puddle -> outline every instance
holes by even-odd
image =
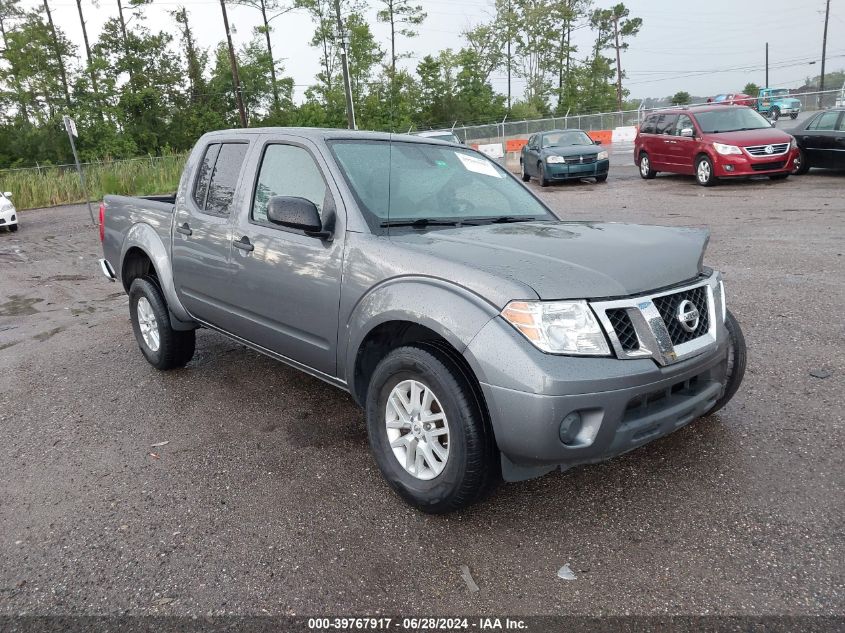
[[[10,300],[4,303],[0,304],[0,316],[27,316],[35,314],[39,312],[33,305],[44,300],[40,298],[30,298],[19,295],[10,295]]]
[[[62,274],[47,277],[46,281],[81,281],[89,279],[84,275]]]
[[[66,328],[62,326],[49,330],[49,331],[34,335],[32,338],[40,342],[43,342],[51,338],[55,335],[65,330]]]
[[[74,316],[79,316],[85,314],[91,314],[97,311],[93,306],[87,306],[83,308],[71,308],[70,312]]]

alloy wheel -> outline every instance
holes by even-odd
[[[711,168],[710,163],[706,160],[700,160],[698,164],[697,171],[697,176],[700,183],[704,184],[710,181],[711,175]]]
[[[160,346],[160,336],[157,321],[151,305],[146,297],[143,296],[139,298],[137,305],[137,317],[140,331],[143,339],[148,348],[153,352],[157,352]]]
[[[431,480],[438,476],[446,466],[449,455],[449,424],[445,413],[437,397],[430,387],[416,380],[406,380],[397,384],[390,393],[387,400],[385,415],[385,422],[388,440],[396,459],[406,472],[420,480]]]
[[[641,175],[644,177],[648,176],[650,169],[650,163],[648,157],[645,155],[643,155],[640,160],[640,167]]]

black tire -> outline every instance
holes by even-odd
[[[596,177],[596,182],[598,183],[602,183],[606,182],[608,178],[608,174],[604,174]]]
[[[186,366],[193,356],[195,349],[195,330],[182,331],[171,328],[169,311],[158,285],[151,277],[136,278],[130,286],[129,295],[130,316],[135,337],[142,352],[149,363],[159,370],[167,370]],[[159,337],[159,345],[157,350],[152,349],[144,339],[138,317],[138,301],[145,297],[151,307]]]
[[[486,420],[475,390],[461,366],[445,352],[433,345],[399,347],[383,358],[374,371],[368,387],[365,407],[370,445],[377,465],[389,485],[409,504],[426,513],[438,514],[454,511],[467,506],[481,498],[498,480],[498,454],[492,432]],[[432,390],[441,404],[449,426],[448,456],[442,471],[431,480],[420,479],[408,472],[394,454],[388,438],[385,417],[388,397],[395,386],[404,380],[418,380]]]
[[[742,382],[746,368],[747,360],[747,354],[746,343],[740,325],[732,313],[728,310],[726,316],[725,325],[728,331],[730,339],[730,345],[727,362],[728,364],[725,393],[705,415],[709,416],[722,408],[731,400],[738,390]]]
[[[701,185],[707,187],[715,185],[717,183],[717,179],[713,174],[713,164],[709,157],[703,155],[696,158],[695,169],[695,173],[696,181]],[[704,163],[707,167],[702,167]]]
[[[769,119],[776,122],[779,119],[780,115],[780,111],[778,107],[774,107],[770,110],[769,115]]]
[[[791,119],[793,120],[797,119],[798,115],[798,113],[791,113],[790,116]]]
[[[649,155],[645,152],[641,152],[638,161],[639,170],[641,178],[646,179],[654,179],[658,173],[651,167]]]
[[[8,225],[8,230],[11,232],[17,232],[19,227],[19,225],[18,224]]]
[[[798,156],[795,160],[798,166],[794,168],[792,173],[795,175],[802,175],[806,174],[810,170],[810,166],[805,153],[800,147]]]
[[[545,168],[544,164],[541,161],[538,165],[538,177],[539,183],[541,187],[546,187],[549,185],[549,181],[546,177]]]
[[[782,173],[780,174],[774,174],[769,176],[770,179],[774,181],[778,181],[787,179],[790,175],[790,173]]]
[[[523,182],[529,182],[531,178],[532,177],[528,174],[527,174],[524,161],[521,161],[521,172],[522,170],[521,178]]]

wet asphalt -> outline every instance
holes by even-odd
[[[99,243],[83,206],[24,211],[18,234],[0,233],[0,614],[508,614],[844,614],[845,600],[843,394],[845,390],[845,174],[816,173],[782,182],[737,182],[704,190],[687,177],[667,176],[641,182],[633,166],[616,164],[604,186],[586,182],[534,189],[564,218],[707,226],[713,231],[706,263],[725,273],[729,307],[737,316],[747,337],[749,362],[744,386],[725,410],[620,458],[523,483],[502,485],[490,499],[461,513],[438,517],[423,515],[404,505],[384,484],[370,455],[361,412],[346,394],[210,332],[200,331],[196,357],[186,369],[162,374],[146,364],[132,337],[125,294],[98,271]],[[480,591],[468,591],[460,566],[467,565]],[[567,563],[576,580],[564,581],[555,575]]]

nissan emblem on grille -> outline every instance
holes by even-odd
[[[677,319],[682,327],[688,332],[692,333],[696,330],[699,324],[700,317],[699,312],[695,305],[689,300],[683,300],[679,305],[677,311]]]

